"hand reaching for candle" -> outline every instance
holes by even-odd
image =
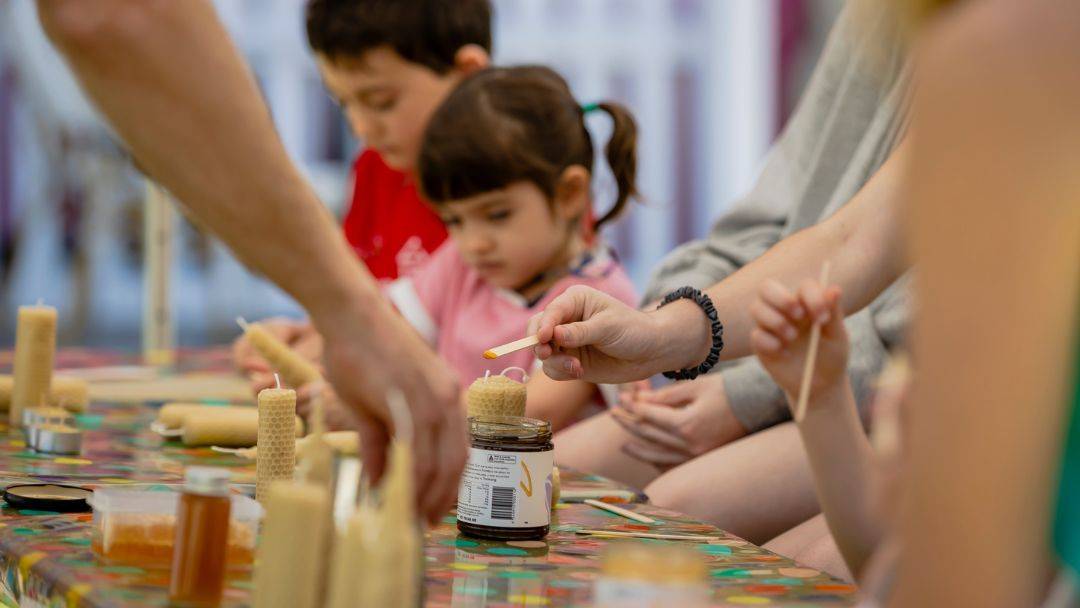
[[[353,412],[343,404],[332,387],[323,382],[313,382],[305,385],[297,390],[297,414],[303,418],[309,433],[314,427],[314,422],[311,417],[313,413],[315,400],[321,399],[323,417],[326,431],[357,430],[358,426]]]
[[[383,473],[393,425],[386,402],[389,390],[397,389],[403,392],[412,417],[418,512],[434,525],[452,507],[467,453],[467,440],[458,379],[411,327],[383,301],[349,309],[335,307],[313,316],[325,340],[325,362],[328,377],[341,401],[354,414],[361,441],[361,450],[365,472],[376,482]]]
[[[750,335],[752,349],[771,376],[786,393],[792,403],[797,399],[804,367],[808,353],[812,320],[821,323],[821,334],[817,358],[810,387],[811,394],[834,387],[847,379],[848,336],[843,322],[844,316],[840,303],[840,288],[836,286],[826,288],[816,281],[807,279],[803,282],[796,294],[775,281],[768,281],[759,292],[759,298],[751,307],[750,313],[756,324]],[[796,320],[788,304],[794,296],[805,312]]]
[[[528,333],[538,335],[540,343],[534,350],[549,377],[558,380],[582,379],[597,383],[620,383],[643,379],[664,371],[699,365],[705,358],[711,345],[707,319],[694,302],[678,301],[652,312],[641,312],[604,293],[588,287],[576,286],[569,289],[551,302],[544,311],[532,319]]]
[[[282,317],[275,317],[258,322],[267,332],[290,347],[294,351],[310,361],[319,362],[322,354],[322,339],[310,322]],[[232,349],[233,362],[237,369],[246,374],[268,373],[272,375],[273,371],[268,363],[257,351],[246,334],[242,334],[234,341]]]

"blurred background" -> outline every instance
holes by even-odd
[[[566,75],[581,102],[610,98],[630,105],[641,127],[641,188],[646,200],[621,219],[607,235],[640,287],[654,264],[676,244],[704,235],[712,221],[753,182],[764,154],[796,102],[843,0],[496,0],[495,59],[501,63],[547,63]],[[88,103],[41,32],[31,0],[0,0],[0,348],[12,345],[16,306],[40,299],[60,309],[60,343],[135,349],[140,343],[146,183]],[[253,67],[287,150],[314,183],[323,200],[339,217],[343,211],[350,161],[359,146],[321,86],[303,32],[303,0],[217,0],[220,15]],[[292,299],[239,264],[220,243],[175,212],[169,299],[180,346],[225,342],[237,334],[235,316],[303,315]],[[612,198],[607,176],[600,172],[595,186],[597,206],[603,210]],[[589,120],[596,141],[606,142],[608,124],[598,115]]]

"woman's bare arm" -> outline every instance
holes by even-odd
[[[925,54],[912,131],[911,249],[919,269],[917,285],[920,307],[915,333],[916,384],[912,403],[907,498],[900,518],[904,552],[893,606],[1034,606],[1043,600],[1052,566],[1049,544],[1052,511],[1076,335],[1080,263],[1080,74],[1075,67],[1080,51],[1080,4],[1056,0],[971,2],[932,33]]]

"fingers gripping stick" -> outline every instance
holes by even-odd
[[[796,422],[801,422],[805,415],[805,410],[807,405],[821,332],[821,324],[816,320],[812,326],[807,357],[801,381],[798,399],[794,414]],[[823,288],[827,283],[831,264],[826,260],[822,268],[820,279]]]

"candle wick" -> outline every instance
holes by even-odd
[[[274,373],[275,382],[277,390],[282,388],[281,383],[280,377],[278,373]]]
[[[525,369],[516,366],[514,367],[509,367],[503,370],[500,375],[508,378],[507,373],[515,370],[521,372],[522,378],[521,383],[528,383],[529,377]]]

